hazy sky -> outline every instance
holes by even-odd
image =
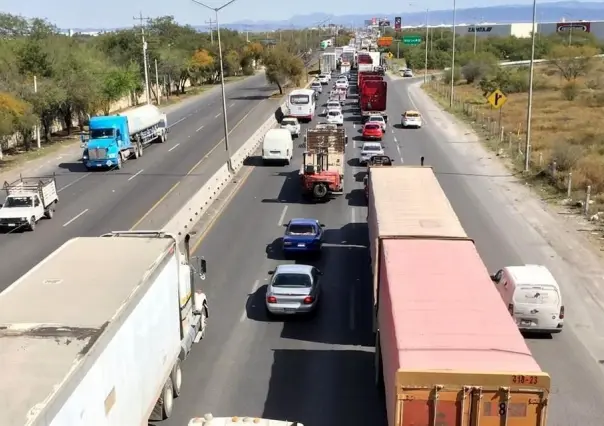
[[[170,15],[175,17],[178,22],[186,24],[201,25],[212,16],[213,12],[196,5],[191,0],[172,0],[168,1],[150,0],[102,0],[98,1],[82,0],[1,0],[2,12],[21,15],[28,17],[44,17],[62,29],[77,28],[113,28],[133,25],[132,17],[142,11],[143,15],[151,17]],[[404,17],[405,10],[417,11],[429,8],[433,10],[451,9],[453,0],[434,0],[383,2],[378,3],[364,0],[353,1],[349,0],[309,0],[299,1],[251,0],[238,0],[221,12],[220,21],[227,23],[246,19],[257,20],[289,20],[292,16],[319,12],[338,15],[353,14],[366,14],[378,16],[391,17],[396,13],[402,12]],[[510,1],[496,0],[483,1],[471,0],[457,0],[457,8],[465,8],[489,5],[501,5],[532,4],[532,0],[514,0]],[[208,0],[207,4],[213,7],[219,7],[224,1]],[[375,4],[391,4],[391,6],[381,6],[376,10]],[[542,0],[538,0],[540,5],[546,2]],[[350,8],[351,3],[355,5],[354,9]]]

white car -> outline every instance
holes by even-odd
[[[342,126],[344,122],[344,118],[342,113],[340,109],[329,109],[327,113],[327,122],[330,124],[335,124],[339,126]]]
[[[293,117],[286,117],[282,119],[281,124],[281,128],[289,130],[292,136],[292,137],[296,138],[299,137],[301,131],[301,127],[299,122],[298,122],[297,118]]]
[[[342,107],[339,101],[333,100],[331,100],[326,103],[326,104],[323,114],[327,114],[328,111],[333,110],[339,110],[341,113],[342,111]]]
[[[407,69],[403,71],[402,76],[405,77],[413,77],[413,71],[411,69]]]
[[[316,81],[311,84],[310,88],[321,94],[323,90],[322,84],[320,81]]]
[[[349,85],[348,81],[344,79],[341,79],[336,81],[335,86],[336,89],[348,89]]]
[[[387,126],[386,122],[382,116],[378,115],[372,115],[368,118],[367,122],[378,124],[381,126],[383,132],[387,131],[386,130],[386,126]]]
[[[361,165],[365,165],[373,156],[380,155],[385,155],[383,147],[380,142],[364,142],[361,150],[360,161]]]
[[[321,83],[319,84],[326,85],[329,83],[330,79],[331,78],[324,74],[322,74],[318,76],[317,80]]]
[[[422,119],[421,115],[418,111],[414,111],[410,110],[405,112],[401,117],[401,127],[406,128],[411,128],[409,127],[417,128],[421,128],[423,123],[422,124]]]

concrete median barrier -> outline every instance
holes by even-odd
[[[247,158],[255,152],[261,144],[265,134],[268,130],[277,126],[278,121],[273,113],[258,129],[231,157],[231,163],[234,173],[229,172],[227,165],[223,165],[200,189],[196,194],[192,196],[186,204],[163,228],[164,231],[169,232],[182,238],[191,231],[207,210],[228,184],[242,168]],[[285,101],[280,106],[281,111],[288,111]],[[309,87],[311,83],[308,83],[305,88]]]

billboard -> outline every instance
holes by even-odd
[[[492,31],[493,27],[491,26],[471,26],[469,27],[468,28],[468,33],[487,33]]]
[[[591,28],[590,26],[591,22],[562,22],[556,24],[556,32],[559,33],[582,32],[590,33]]]
[[[395,17],[394,25],[395,29],[395,31],[401,31],[402,21],[401,17]]]
[[[372,21],[372,25],[377,25],[377,18],[373,17],[371,21]]]
[[[382,18],[382,19],[379,20],[379,26],[382,27],[390,27],[390,20]]]

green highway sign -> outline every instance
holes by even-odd
[[[410,35],[412,36],[404,36],[402,37],[402,41],[404,45],[419,45],[422,41],[422,37],[420,36]]]

